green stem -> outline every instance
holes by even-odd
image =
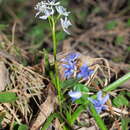
[[[60,14],[59,14],[56,19],[55,22],[56,24],[61,16]]]
[[[53,52],[54,58],[54,62],[56,62],[56,59],[57,47],[56,35],[55,22],[53,18],[51,19],[52,21],[52,31],[53,45]]]
[[[104,92],[108,92],[114,90],[118,87],[124,83],[128,80],[130,79],[130,72],[128,73],[113,83],[109,85],[103,89]]]
[[[51,17],[52,25],[52,34],[53,44],[53,48],[54,62],[55,67],[56,79],[55,77],[56,83],[55,81],[56,84],[55,85],[57,89],[58,93],[59,104],[60,106],[60,112],[62,110],[61,107],[61,92],[60,81],[58,73],[58,68],[56,56],[57,52],[57,46],[56,33],[56,29],[55,25],[56,25],[55,21],[53,17]]]
[[[107,128],[100,116],[96,111],[95,108],[91,102],[90,104],[90,109],[91,113],[97,124],[100,129],[101,130],[107,130]]]

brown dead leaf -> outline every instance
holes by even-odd
[[[60,122],[57,117],[55,120],[55,130],[63,130],[62,127],[63,124],[60,124]]]
[[[56,96],[53,90],[52,89],[53,86],[50,84],[49,85],[48,96],[46,100],[42,105],[41,103],[40,110],[40,111],[35,121],[33,121],[33,123],[31,125],[30,129],[33,130],[38,130],[48,117],[50,114],[54,112],[54,107],[56,103]]]
[[[7,69],[3,61],[0,61],[0,91],[3,91],[8,83],[9,83],[9,74]]]

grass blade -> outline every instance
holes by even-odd
[[[92,103],[90,103],[90,109],[91,113],[97,124],[100,129],[101,130],[107,130],[107,128],[100,116],[95,109]]]
[[[108,92],[114,90],[118,87],[124,83],[128,80],[130,80],[130,73],[128,73],[122,77],[121,78],[117,80],[113,83],[109,85],[103,89],[104,92]]]

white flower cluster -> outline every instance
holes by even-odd
[[[37,10],[36,16],[37,16],[41,19],[46,20],[49,16],[53,16],[55,12],[56,9],[56,11],[60,16],[64,16],[64,18],[61,17],[60,20],[63,30],[68,34],[70,34],[67,29],[68,29],[68,27],[72,25],[70,21],[69,19],[68,21],[68,16],[70,13],[69,11],[68,13],[64,7],[60,5],[60,2],[56,2],[56,0],[45,0],[47,1],[42,1],[36,4],[38,5],[35,6],[35,10]]]

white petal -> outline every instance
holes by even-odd
[[[69,93],[68,93],[70,97],[77,99],[81,97],[82,95],[82,93],[78,91],[69,91]]]
[[[70,12],[67,12],[65,8],[62,6],[56,6],[56,8],[57,12],[61,15],[68,16]]]
[[[68,34],[70,34],[67,29],[68,29],[68,27],[72,25],[71,23],[67,18],[66,16],[65,19],[60,18],[62,19],[60,19],[63,30]]]
[[[44,20],[48,18],[48,16],[46,15],[42,15],[44,16],[39,16],[39,18]]]

